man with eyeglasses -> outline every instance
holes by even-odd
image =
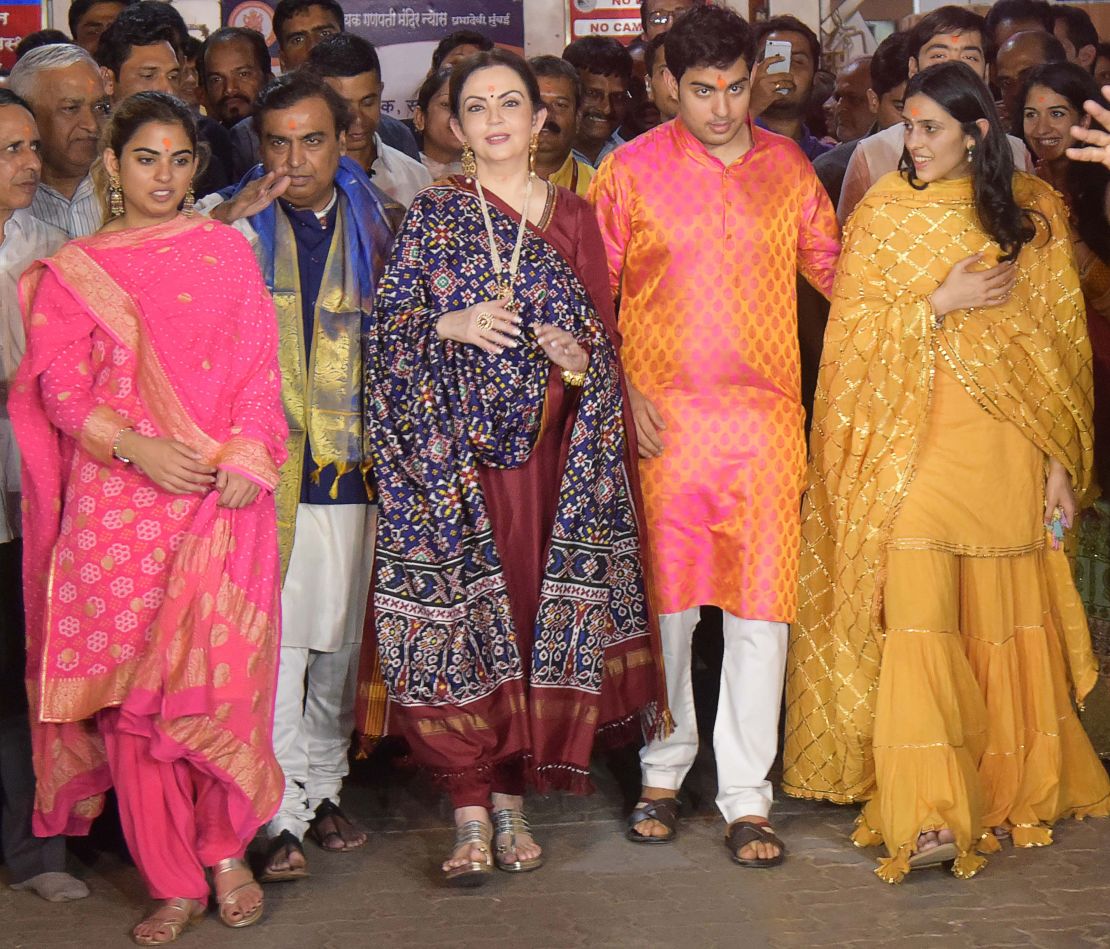
[[[676,17],[693,7],[702,5],[705,0],[641,0],[641,17],[643,28],[642,42],[646,43],[670,29]]]
[[[618,130],[628,116],[632,101],[630,90],[633,77],[633,60],[627,49],[615,39],[595,36],[589,36],[574,41],[565,48],[562,58],[576,68],[582,83],[582,106],[574,151],[575,158],[596,168],[607,155],[626,142]]]

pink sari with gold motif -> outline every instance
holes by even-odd
[[[149,737],[152,756],[163,761],[185,760],[226,787],[231,824],[244,843],[276,809],[284,784],[271,744],[276,663],[280,639],[279,585],[273,490],[288,434],[279,396],[276,317],[248,244],[234,231],[214,222],[178,218],[169,223],[75,241],[28,271],[21,286],[28,345],[9,404],[23,459],[28,675],[37,783],[35,832],[42,835],[86,833],[111,782],[94,716],[102,709],[117,708],[129,731]],[[164,491],[140,471],[111,457],[117,431],[129,425],[144,435],[176,439],[199,452],[208,464],[239,472],[264,487],[254,503],[237,511],[217,506],[217,492],[181,495]]]

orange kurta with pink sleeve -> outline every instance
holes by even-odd
[[[665,421],[663,455],[640,461],[657,608],[665,614],[713,604],[740,618],[784,622],[794,620],[799,552],[799,509],[805,462],[796,307],[796,272],[828,297],[839,252],[839,231],[833,208],[805,156],[791,140],[753,126],[754,147],[726,168],[676,119],[624,145],[603,164],[589,189],[606,245],[612,289],[618,297],[625,369],[631,384],[654,403]]]

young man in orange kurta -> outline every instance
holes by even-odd
[[[798,270],[828,297],[840,248],[834,210],[807,159],[792,141],[750,124],[748,110],[752,54],[749,25],[722,7],[700,7],[681,18],[666,37],[666,59],[680,107],[678,118],[626,144],[602,165],[589,191],[606,241],[612,289],[619,297],[623,352],[639,439],[647,525],[675,733],[648,744],[641,754],[644,792],[630,820],[629,839],[657,843],[673,836],[676,794],[697,753],[697,735],[690,672],[692,634],[703,604],[723,609],[725,650],[714,742],[719,780],[718,806],[730,827],[726,843],[739,864],[765,866],[782,861],[783,847],[766,823],[773,797],[766,776],[775,756],[788,627],[795,613],[799,543],[799,509],[805,459],[794,280]]]

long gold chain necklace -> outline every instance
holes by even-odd
[[[490,247],[497,299],[507,299],[506,308],[512,308],[515,303],[514,283],[518,273],[533,183],[533,176],[529,175],[526,185],[523,206],[515,243],[508,267],[505,267],[497,247],[494,230],[486,198],[480,181],[475,174],[474,180]]]

